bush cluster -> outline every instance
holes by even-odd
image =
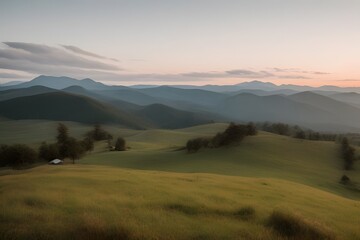
[[[37,152],[33,149],[23,144],[16,144],[12,145],[0,145],[0,166],[3,167],[8,166],[16,168],[19,168],[25,165],[31,164],[35,162],[38,158]]]
[[[95,124],[93,130],[88,132],[86,135],[89,138],[94,140],[95,141],[99,141],[104,140],[113,139],[113,136],[102,128],[101,125],[97,124]]]
[[[246,136],[255,135],[258,133],[254,124],[250,123],[246,125],[230,123],[226,130],[221,133],[217,133],[214,137],[210,138],[197,138],[188,140],[186,147],[187,151],[191,153],[196,152],[202,148],[216,148],[233,144],[241,142]]]

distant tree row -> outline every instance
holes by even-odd
[[[8,166],[16,168],[19,168],[23,166],[32,164],[40,160],[43,161],[50,161],[54,159],[61,159],[70,158],[74,164],[75,160],[79,159],[87,152],[91,152],[94,148],[94,141],[108,140],[110,145],[113,137],[98,124],[95,125],[93,130],[89,131],[81,141],[73,137],[69,136],[69,131],[66,125],[59,123],[57,127],[57,131],[56,142],[49,144],[45,142],[42,143],[37,151],[24,144],[4,145],[0,145],[0,167]],[[122,151],[126,150],[126,141],[122,138],[118,138],[115,145],[114,150],[118,151]]]
[[[191,153],[197,152],[200,148],[216,148],[224,146],[232,145],[233,144],[240,143],[246,136],[255,135],[257,134],[257,130],[254,124],[250,123],[246,125],[230,123],[226,130],[221,133],[217,133],[214,137],[210,138],[197,138],[188,140],[186,147],[187,151]]]
[[[292,125],[281,123],[272,123],[266,122],[264,123],[259,123],[257,124],[257,128],[264,131],[273,133],[281,135],[289,136],[300,139],[314,140],[329,141],[335,141],[340,140],[342,136],[337,134],[327,133],[322,133],[308,129],[305,130],[296,125]]]
[[[20,168],[27,165],[35,163],[38,159],[38,153],[33,149],[24,144],[15,144],[13,145],[0,145],[0,167],[10,166],[11,167],[16,168]]]

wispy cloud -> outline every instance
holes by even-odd
[[[234,76],[242,78],[267,78],[272,77],[275,75],[271,73],[266,71],[253,71],[241,69],[237,69],[235,70],[226,71],[226,73],[231,75]]]
[[[306,74],[323,75],[330,74],[332,73],[317,71],[309,71],[303,70],[296,68],[272,68],[273,71],[283,73],[301,73]]]
[[[306,76],[298,75],[278,75],[277,78],[284,79],[313,79],[311,78]]]
[[[24,79],[23,75],[28,76],[34,76],[43,74],[47,75],[62,76],[64,75],[79,78],[91,77],[101,79],[101,80],[110,78],[113,79],[117,78],[122,69],[117,64],[110,64],[104,59],[98,58],[102,56],[85,51],[86,53],[81,54],[66,50],[66,48],[49,46],[41,44],[18,42],[4,42],[2,47],[0,47],[0,69],[4,70],[0,77],[1,78]],[[10,74],[8,70],[15,73]],[[93,58],[98,55],[97,59]],[[77,50],[81,50],[79,47]]]
[[[78,47],[70,45],[60,45],[63,47],[68,50],[73,52],[79,54],[96,58],[103,59],[107,59],[118,62],[118,60],[114,58],[110,58],[99,55],[82,49]]]
[[[0,48],[0,58],[7,59],[15,61],[26,61],[30,62],[34,64],[48,65],[52,65],[82,68],[89,69],[114,70],[121,70],[118,66],[106,63],[85,58],[68,52],[63,49],[40,44],[27,43],[21,42],[5,42],[3,43],[9,47],[1,50]]]
[[[111,58],[87,51],[75,46],[71,45],[47,46],[49,45],[21,42],[4,42],[0,47],[0,69],[5,70],[0,73],[0,78],[17,79],[24,79],[24,76],[34,76],[43,74],[47,75],[62,76],[66,76],[78,78],[84,78],[88,77],[103,81],[134,82],[199,82],[215,82],[224,79],[244,79],[248,80],[265,79],[310,79],[315,77],[315,75],[329,74],[329,73],[318,71],[306,71],[301,69],[289,68],[247,69],[243,68],[220,71],[188,72],[170,74],[154,73],[140,73],[125,71],[115,62],[110,62]],[[132,59],[132,61],[143,61],[143,59]]]
[[[272,77],[275,75],[271,73],[266,71],[254,71],[243,69],[233,69],[235,70],[230,70],[221,72],[217,71],[203,72],[196,72],[184,73],[180,75],[187,77],[202,78],[259,78],[267,78]]]
[[[335,81],[346,82],[356,82],[360,81],[360,79],[340,79]]]

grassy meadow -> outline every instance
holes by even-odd
[[[104,126],[114,137],[121,136],[126,139],[129,149],[124,152],[107,152],[105,142],[98,142],[94,151],[72,165],[70,161],[62,166],[44,165],[24,170],[0,169],[0,239],[285,239],[360,239],[360,187],[360,162],[356,161],[355,170],[344,172],[339,153],[339,145],[331,142],[300,140],[263,132],[247,138],[238,146],[215,149],[204,149],[191,155],[179,149],[191,138],[211,136],[226,128],[227,124],[211,124],[176,130],[133,130],[115,126]],[[43,140],[54,141],[56,122],[26,121],[0,122],[1,143],[26,143],[36,148]],[[71,136],[81,137],[91,126],[67,122]],[[354,184],[347,186],[339,183],[340,177],[345,173]],[[284,229],[292,229],[294,233],[289,235]]]

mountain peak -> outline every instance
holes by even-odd
[[[86,89],[95,90],[101,90],[109,88],[109,86],[99,82],[97,82],[89,78],[83,79],[84,80],[79,80],[74,78],[63,76],[51,76],[41,75],[29,81],[19,84],[12,87],[13,88],[25,88],[35,86],[37,85],[60,90],[60,89],[64,89],[73,86],[79,86]]]

